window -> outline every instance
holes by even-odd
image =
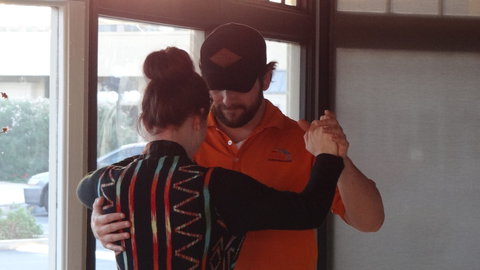
[[[265,0],[248,0],[214,1],[206,5],[202,2],[183,0],[150,1],[144,0],[119,2],[114,0],[94,1],[90,11],[91,23],[96,24],[98,18],[98,32],[90,33],[91,68],[88,75],[96,82],[89,85],[89,93],[96,96],[89,108],[96,109],[90,113],[97,117],[89,120],[97,121],[97,127],[89,126],[89,133],[96,137],[97,142],[89,144],[89,151],[97,151],[97,156],[89,156],[89,159],[97,159],[126,144],[136,143],[143,140],[136,132],[136,123],[129,121],[138,116],[138,105],[145,83],[142,72],[142,65],[145,57],[149,52],[169,46],[177,46],[190,52],[196,66],[198,66],[199,52],[206,31],[210,31],[213,27],[229,20],[250,25],[258,29],[270,38],[267,55],[269,61],[277,61],[279,65],[274,75],[272,87],[263,93],[292,118],[306,117],[309,103],[299,101],[308,84],[303,80],[308,76],[299,76],[302,69],[300,62],[307,55],[313,55],[312,51],[315,38],[311,35],[315,27],[315,1],[295,0],[286,0],[276,3]],[[100,248],[96,251],[97,259],[102,259],[96,261],[97,268],[101,269],[100,263],[106,263],[105,267],[110,268],[113,262],[113,257]],[[118,137],[110,134],[118,134],[129,128],[129,132]],[[102,110],[109,110],[109,120],[105,122],[107,114]],[[313,58],[311,73],[315,75]],[[313,77],[308,85],[314,85]],[[93,66],[98,63],[98,70]],[[92,160],[88,164],[93,167]]]
[[[24,182],[37,173],[43,173],[31,178],[31,184],[48,181],[48,207],[25,207],[31,209],[33,214],[42,218],[41,224],[42,232],[37,234],[42,237],[43,241],[23,240],[14,239],[14,244],[3,241],[0,250],[0,269],[83,269],[84,244],[85,240],[82,231],[82,226],[86,221],[83,209],[76,199],[76,186],[86,171],[86,150],[85,122],[78,120],[86,117],[86,86],[85,65],[86,53],[85,44],[86,30],[85,25],[71,22],[85,21],[85,3],[81,1],[20,1],[13,1],[15,5],[0,4],[0,52],[2,61],[0,67],[0,80],[1,92],[5,92],[10,97],[7,101],[1,100],[0,113],[6,113],[0,119],[11,128],[10,133],[0,135],[1,147],[10,147],[15,140],[19,140],[13,153],[6,148],[2,157],[1,166],[34,160],[32,164],[24,164],[18,171],[17,176],[5,180],[17,179]],[[15,103],[13,115],[4,109],[10,106]],[[18,195],[23,196],[23,189],[20,194],[16,192],[9,193],[5,198]],[[18,207],[25,209],[24,199],[17,203]],[[34,221],[28,226],[33,227],[39,220],[34,216]],[[2,207],[2,215],[11,210]]]
[[[146,84],[142,69],[143,61],[150,52],[172,46],[176,46],[189,52],[198,68],[199,51],[204,38],[203,32],[171,26],[141,23],[130,20],[99,18],[98,46],[97,123],[97,162],[104,156],[112,156],[123,148],[132,150],[131,155],[141,152],[142,148],[137,147],[143,139],[138,133],[137,122],[142,93]],[[267,41],[267,47],[268,61],[277,61],[278,65],[273,75],[272,83],[269,88],[264,95],[284,112],[298,119],[299,111],[299,45],[292,43],[273,41]],[[97,242],[97,269],[109,269],[115,266],[115,259],[112,252],[106,250]]]
[[[48,173],[49,167],[55,164],[49,164],[49,122],[51,118],[51,108],[55,107],[55,100],[50,99],[51,91],[57,91],[49,86],[52,73],[51,62],[57,58],[52,54],[52,26],[52,7],[24,6],[0,4],[0,60],[0,90],[9,97],[0,101],[0,126],[8,126],[8,132],[0,135],[0,269],[48,269],[49,257],[49,224],[49,204],[49,181],[55,181],[55,176]]]
[[[413,14],[426,15],[433,15],[478,16],[480,15],[480,0],[420,0],[422,1],[414,0],[338,0],[337,7],[338,11],[374,12],[383,13]]]
[[[272,80],[269,89],[264,92],[264,97],[268,99],[285,114],[294,119],[299,119],[300,109],[300,45],[290,42],[284,42],[267,40],[267,62],[273,61],[277,61],[277,66],[273,73]]]
[[[198,67],[199,46],[203,40],[203,32],[177,27],[154,24],[139,23],[134,21],[118,19],[99,18],[98,52],[97,119],[98,126],[97,131],[97,161],[99,166],[104,166],[108,163],[117,162],[127,157],[141,152],[145,143],[141,143],[144,139],[138,134],[137,121],[142,94],[146,84],[142,68],[146,56],[153,51],[163,49],[169,46],[174,46],[189,52]],[[96,259],[97,269],[111,269],[116,267],[114,254],[97,243]]]
[[[295,0],[268,0],[271,2],[275,3],[279,3],[289,6],[297,6],[297,1]]]

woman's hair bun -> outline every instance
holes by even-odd
[[[155,134],[160,129],[170,126],[179,127],[190,115],[201,115],[205,119],[210,107],[209,91],[207,86],[199,74],[195,72],[193,62],[186,51],[173,47],[168,47],[166,49],[154,52],[147,56],[144,63],[144,72],[149,81],[145,89],[142,101],[142,111],[140,117],[142,123],[148,133]]]
[[[146,58],[143,68],[145,76],[153,81],[157,80],[161,81],[180,80],[184,80],[186,76],[190,76],[195,72],[193,63],[188,53],[175,47],[168,47],[166,49],[150,53]]]

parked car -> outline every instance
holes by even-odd
[[[28,182],[28,187],[24,187],[24,195],[25,203],[31,205],[35,205],[43,207],[48,211],[48,194],[49,172],[41,172],[43,173],[36,174],[31,177]],[[140,154],[143,150],[146,144],[144,141],[140,143],[135,143],[124,145],[119,148],[112,151],[102,156],[97,159],[97,168],[103,167],[122,160],[126,158],[131,156]]]

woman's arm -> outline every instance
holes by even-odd
[[[311,172],[310,179],[305,189],[300,193],[277,191],[262,184],[249,176],[233,171],[217,168],[212,175],[209,187],[214,205],[220,215],[231,231],[241,233],[252,230],[273,229],[305,229],[319,227],[330,210],[332,200],[334,196],[338,179],[343,168],[343,159],[337,156],[338,152],[338,146],[332,140],[330,136],[324,132],[318,121],[314,121],[305,134],[305,142],[307,150],[317,156]]]
[[[98,191],[98,187],[101,175],[104,173],[105,169],[100,169],[85,176],[81,181],[77,187],[77,196],[81,203],[87,208],[92,209],[94,201],[99,196]]]
[[[319,227],[323,222],[330,210],[332,200],[335,193],[338,178],[343,168],[342,158],[327,154],[322,154],[317,157],[312,170],[309,182],[303,192],[299,193],[284,191],[278,191],[264,185],[252,178],[241,173],[220,168],[216,168],[213,173],[209,188],[211,193],[212,201],[220,216],[233,233],[243,233],[247,231],[270,229],[283,229],[287,230],[298,229],[307,229]]]
[[[117,253],[123,251],[124,249],[121,245],[117,245],[118,241],[128,239],[130,236],[128,232],[121,232],[121,230],[126,229],[130,227],[130,222],[125,220],[125,214],[121,213],[112,213],[104,214],[102,209],[106,202],[104,197],[99,193],[100,191],[101,178],[112,169],[115,167],[109,166],[98,170],[86,176],[79,184],[77,188],[77,196],[82,203],[88,208],[92,209],[91,225],[94,236],[101,242],[104,247],[114,251]],[[134,160],[130,158],[114,165],[118,166],[125,165]]]

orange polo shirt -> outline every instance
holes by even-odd
[[[266,100],[266,108],[262,121],[238,149],[234,142],[217,127],[215,119],[211,113],[208,118],[208,129],[206,139],[195,156],[196,162],[200,165],[208,167],[217,166],[242,172],[275,189],[299,192],[305,187],[310,175],[310,171],[314,158],[305,148],[303,137],[304,132],[299,128],[296,122],[283,115],[279,109]],[[242,247],[235,269],[306,269],[311,270],[316,269],[317,259],[317,243],[315,230],[292,231],[278,230],[249,232]],[[337,190],[331,210],[343,217],[345,210]]]

